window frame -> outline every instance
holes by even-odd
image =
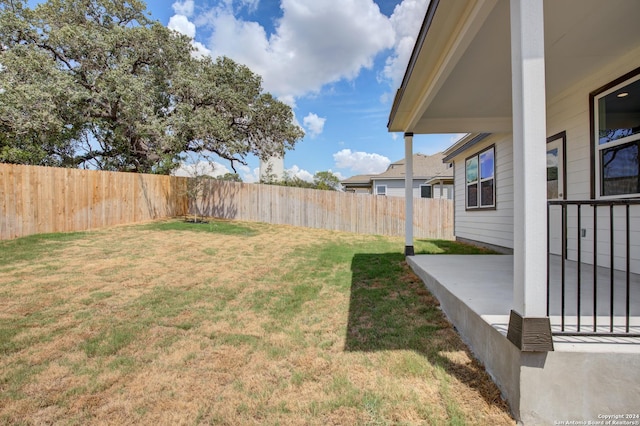
[[[464,181],[465,187],[465,209],[469,211],[497,210],[496,187],[496,153],[495,144],[489,145],[491,146],[486,147],[465,159]],[[480,156],[489,151],[493,151],[493,172],[491,178],[482,179]],[[493,199],[493,203],[489,205],[482,205],[482,183],[493,180],[492,193]],[[468,183],[468,170],[467,165],[469,161],[475,158],[477,162],[477,177],[475,183]],[[469,186],[476,185],[477,189],[477,205],[469,206]]]
[[[589,94],[590,130],[590,150],[591,156],[590,161],[591,167],[591,199],[613,199],[636,198],[640,197],[640,192],[624,194],[608,195],[602,195],[602,187],[603,179],[601,167],[601,152],[607,149],[636,142],[640,146],[640,133],[627,136],[605,144],[600,144],[598,132],[599,112],[596,106],[597,102],[602,98],[633,83],[640,81],[640,67],[614,80]]]
[[[380,185],[376,184],[376,195],[383,196],[387,196],[387,185]],[[384,188],[384,193],[380,193],[379,190],[379,188]]]
[[[427,184],[420,184],[419,188],[420,190],[420,198],[431,199],[435,198],[434,197],[433,194],[433,185]],[[430,196],[426,197],[423,197],[422,194],[423,194],[422,189],[423,187],[427,187],[430,188],[429,193]]]
[[[551,143],[558,141],[560,141],[560,145],[562,152],[562,163],[558,166],[560,166],[562,170],[562,175],[558,177],[562,177],[562,184],[559,188],[563,193],[562,197],[559,197],[558,200],[567,200],[567,174],[566,170],[567,158],[567,151],[566,147],[567,143],[567,137],[566,130],[558,133],[547,138],[546,142],[547,146]]]

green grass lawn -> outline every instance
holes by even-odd
[[[436,302],[404,262],[402,239],[249,223],[215,221],[205,224],[191,224],[176,220],[84,233],[45,235],[0,242],[0,424],[335,424],[514,425],[497,389],[444,318]],[[445,241],[417,241],[416,253],[480,253],[478,249]]]

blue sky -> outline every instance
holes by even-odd
[[[358,174],[383,172],[389,163],[404,158],[404,146],[402,134],[388,134],[386,126],[394,94],[400,84],[429,0],[184,0],[170,1],[149,0],[147,6],[153,18],[175,30],[191,36],[199,54],[216,56],[225,55],[247,66],[262,76],[264,89],[292,107],[298,124],[304,128],[307,136],[285,155],[285,169],[291,174],[309,181],[317,171],[330,170],[342,178]],[[460,135],[417,135],[414,141],[414,152],[430,154],[440,151],[452,144]],[[237,168],[245,183],[257,180],[258,158],[248,157],[248,167]],[[228,162],[215,163],[214,174],[222,174],[230,170]]]

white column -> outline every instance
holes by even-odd
[[[514,310],[524,317],[546,317],[546,275],[547,265],[546,242],[547,235],[546,194],[546,119],[544,29],[543,0],[511,0],[512,90],[513,113],[514,227]]]
[[[413,234],[413,133],[405,133],[404,137],[405,141],[405,197],[406,201],[405,208],[405,255],[409,256],[414,255]]]

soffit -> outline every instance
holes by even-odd
[[[511,132],[511,78],[509,1],[461,1],[451,2],[440,0],[421,49],[414,52],[416,56],[414,69],[407,74],[394,104],[388,130],[419,133]],[[552,98],[612,61],[640,46],[640,25],[636,24],[640,12],[640,0],[546,0],[544,4],[545,11],[546,99]]]

